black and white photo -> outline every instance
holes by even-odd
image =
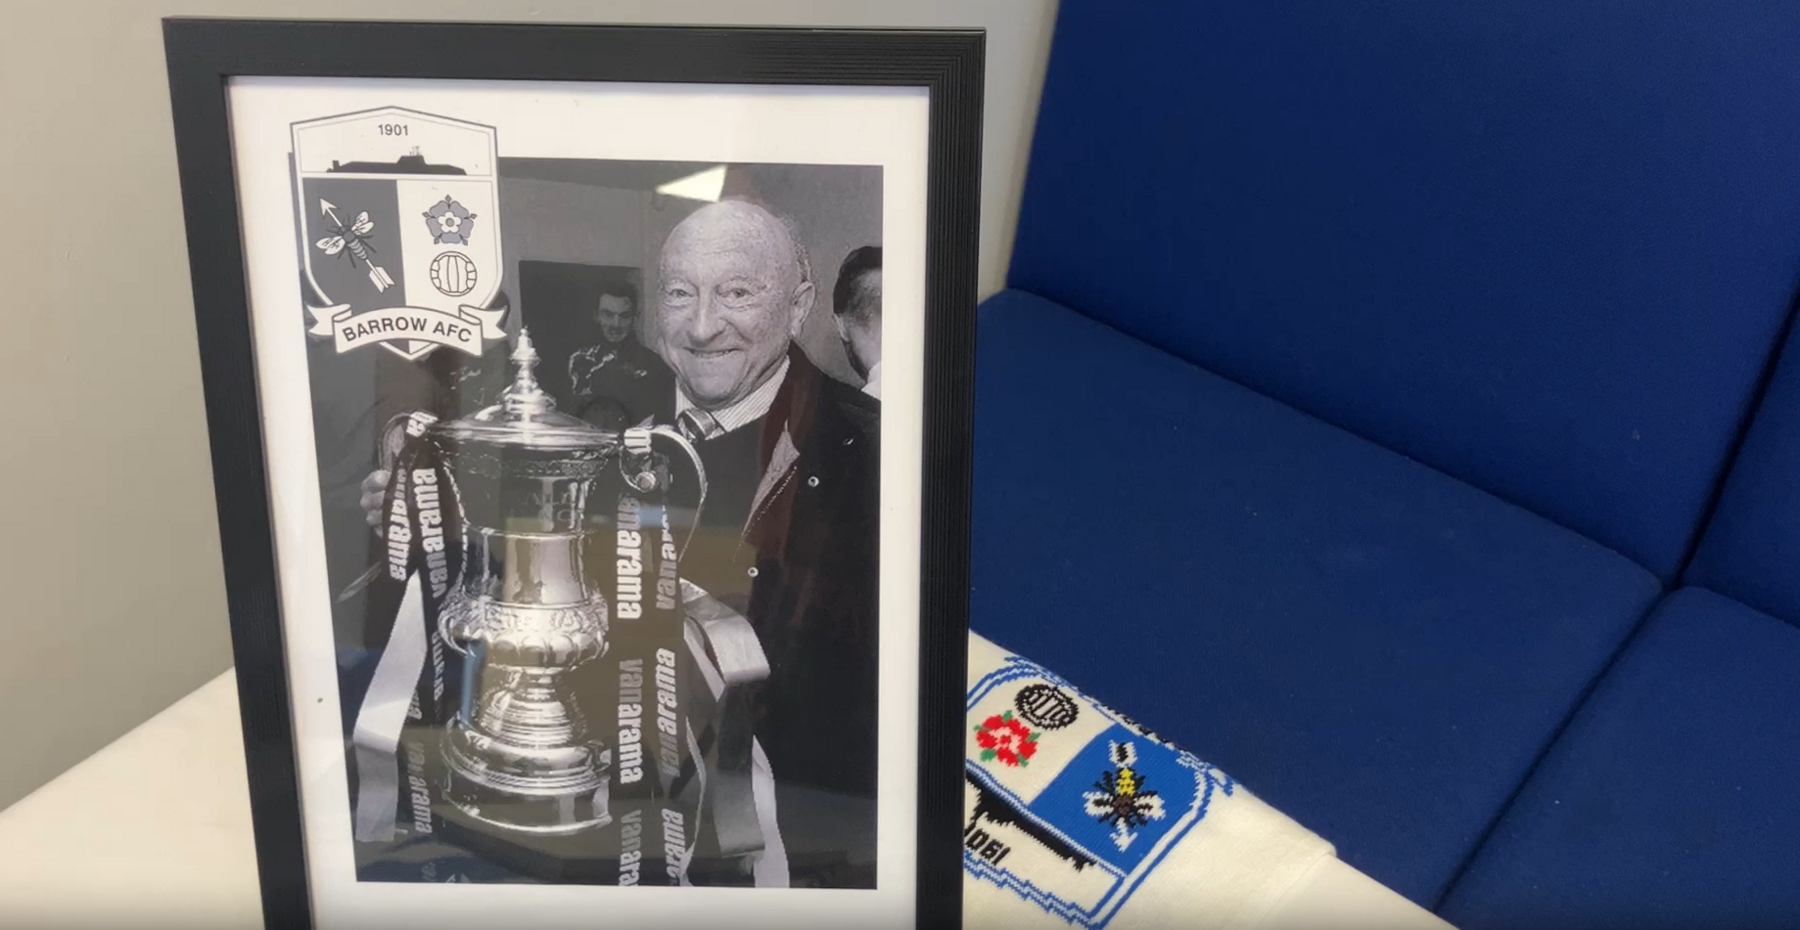
[[[583,926],[600,912],[617,919],[777,926],[855,916],[871,926],[909,926],[928,910],[922,842],[944,846],[946,882],[954,880],[955,816],[950,729],[927,727],[923,709],[962,690],[944,636],[965,623],[966,601],[928,613],[934,557],[966,570],[966,538],[928,548],[937,475],[928,454],[933,368],[929,220],[934,102],[925,88],[283,76],[235,75],[224,88],[275,573],[280,596],[279,657],[260,650],[268,621],[234,615],[242,672],[276,661],[290,722],[298,823],[274,823],[275,800],[257,804],[258,830],[299,828],[309,924],[352,927],[432,917],[433,925]],[[545,30],[545,36],[620,44],[655,31],[669,47],[702,39],[671,30]],[[294,886],[264,863],[265,897]]]
[[[366,880],[570,881],[871,888],[875,881],[880,401],[865,389],[879,353],[880,166],[719,164],[501,157],[484,186],[423,155],[422,128],[487,137],[491,129],[390,107],[298,124],[297,147],[314,126],[329,126],[341,151],[294,158],[333,166],[298,185],[311,317],[330,320],[308,345],[333,591],[342,703],[354,771],[359,873]],[[453,457],[492,439],[499,477],[447,467],[425,487],[454,488],[462,514],[496,514],[466,540],[460,593],[409,592],[406,565],[382,572],[407,539],[429,571],[428,527],[408,527],[420,506],[402,495],[408,428]],[[512,679],[549,670],[549,662],[505,658],[580,610],[583,628],[553,701],[528,706],[557,720],[557,746],[524,741],[526,694]],[[627,463],[636,436],[672,445],[651,455],[666,487],[633,488],[618,467],[566,474],[567,489],[543,475],[560,465],[543,445]],[[412,291],[456,299],[469,280],[487,283],[463,315],[486,320],[479,352],[429,341],[439,335]],[[448,655],[430,656],[396,633],[396,623],[424,624]],[[645,532],[648,512],[674,549],[650,553],[617,539]],[[676,599],[709,612],[693,643],[685,642]],[[424,249],[408,249],[405,200],[422,209]],[[754,654],[734,666],[708,637],[731,635]],[[640,776],[657,784],[648,812],[626,804]],[[579,513],[526,526],[562,494]],[[653,825],[639,851],[654,870],[626,861],[639,821]],[[557,544],[578,557],[552,564],[540,536],[565,533]],[[818,280],[813,254],[845,268],[834,282]],[[356,211],[347,232],[326,207],[335,198]],[[567,754],[587,745],[578,765],[521,760]],[[436,761],[430,744],[448,735],[457,748]],[[446,174],[480,195],[442,193]],[[457,295],[436,271],[461,268]],[[423,276],[408,259],[436,250]],[[514,851],[508,830],[539,840]],[[556,817],[534,808],[561,803],[574,813]],[[666,606],[636,599],[651,586]],[[509,453],[532,463],[509,471]],[[647,561],[668,577],[645,577]]]

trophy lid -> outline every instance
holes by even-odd
[[[556,410],[554,398],[542,389],[535,377],[535,369],[540,360],[526,328],[521,328],[517,343],[509,358],[514,370],[514,379],[503,393],[500,402],[468,416],[438,426],[435,432],[461,442],[549,450],[601,449],[615,445],[618,440],[615,434],[599,429],[576,417]]]

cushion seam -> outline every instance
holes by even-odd
[[[1703,545],[1728,487],[1740,456],[1767,400],[1768,393],[1782,365],[1797,314],[1800,310],[1800,285],[1796,286],[1787,311],[1764,360],[1756,383],[1739,416],[1739,420],[1725,455],[1721,458],[1713,484],[1688,542],[1672,576],[1672,590],[1688,585],[1688,577]]]
[[[1783,626],[1800,631],[1800,623],[1745,600],[1703,584],[1688,584],[1680,587],[1676,591],[1692,590],[1706,593],[1766,617]]]
[[[1658,596],[1651,599],[1625,636],[1584,686],[1559,723],[1552,730],[1507,797],[1500,805],[1430,907],[1433,912],[1440,914],[1460,884],[1491,840],[1498,827],[1516,805],[1523,793],[1576,718],[1591,700],[1597,689],[1639,637],[1650,619],[1678,590],[1662,589]]]

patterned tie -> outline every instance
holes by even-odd
[[[721,434],[723,430],[711,414],[698,408],[688,408],[677,417],[678,427],[683,436],[691,442],[696,442],[713,438]]]

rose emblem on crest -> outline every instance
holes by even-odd
[[[982,724],[974,728],[976,741],[982,750],[979,757],[983,761],[993,761],[997,759],[1005,765],[1013,767],[1026,767],[1037,750],[1037,736],[1023,723],[1014,717],[1012,710],[1002,714],[988,717]]]
[[[468,245],[476,216],[447,194],[444,199],[436,203],[423,214],[434,243],[443,244]]]

